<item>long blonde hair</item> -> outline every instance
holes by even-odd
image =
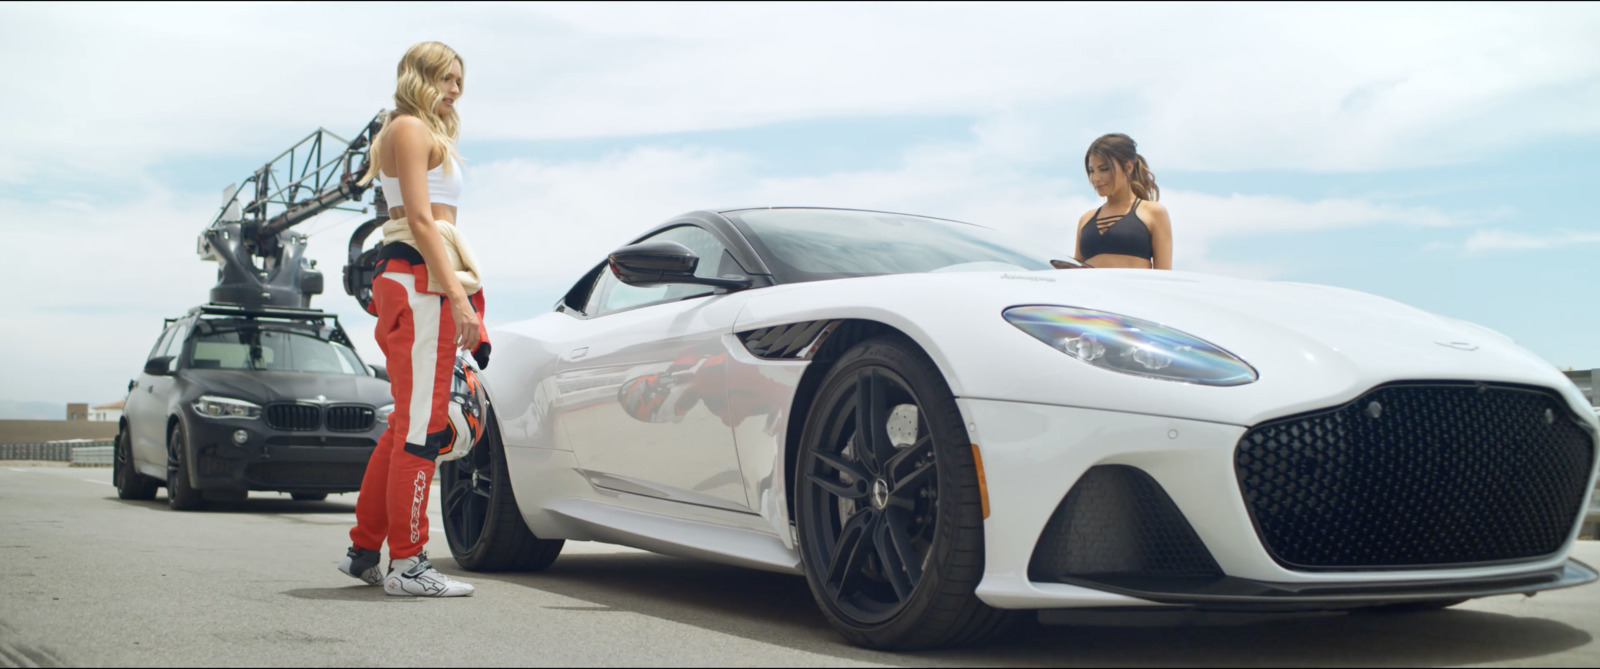
[[[395,108],[385,117],[382,128],[373,138],[369,151],[369,167],[358,183],[366,185],[378,174],[380,149],[388,124],[399,115],[411,115],[422,121],[434,139],[436,147],[445,158],[443,168],[446,175],[452,174],[451,158],[461,159],[456,148],[460,130],[459,117],[453,104],[442,117],[435,111],[443,95],[437,85],[448,73],[453,62],[461,62],[463,70],[461,89],[464,95],[464,60],[452,49],[441,42],[426,41],[415,44],[407,50],[397,66],[397,86],[393,98]]]
[[[1090,157],[1097,155],[1110,161],[1119,170],[1125,165],[1132,165],[1131,172],[1128,176],[1131,189],[1135,197],[1149,201],[1157,201],[1159,197],[1159,189],[1155,182],[1154,176],[1144,158],[1137,153],[1137,144],[1130,136],[1120,133],[1110,133],[1097,138],[1090,146],[1085,156],[1085,169],[1088,170]]]

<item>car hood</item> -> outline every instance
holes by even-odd
[[[326,398],[327,403],[354,403],[380,406],[392,402],[389,382],[372,377],[343,374],[228,370],[186,370],[182,373],[189,379],[192,395],[216,395],[259,403],[306,401],[317,402],[319,396]]]
[[[1097,269],[1078,270],[911,274],[798,284],[754,291],[735,328],[742,330],[810,317],[867,318],[888,323],[912,336],[936,359],[957,395],[1125,410],[1250,425],[1269,416],[1319,408],[1346,401],[1381,383],[1402,380],[1469,380],[1543,385],[1561,392],[1574,407],[1588,407],[1578,390],[1554,367],[1493,330],[1366,293],[1323,285],[1233,278],[1189,272]],[[1001,316],[1006,308],[1022,305],[1061,305],[1112,312],[1176,328],[1230,351],[1257,370],[1260,380],[1241,386],[1222,388],[1150,379],[1104,370],[1078,361],[1014,327]]]

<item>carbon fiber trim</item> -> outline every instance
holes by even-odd
[[[740,332],[738,336],[752,354],[763,359],[809,360],[819,347],[841,322],[837,320],[817,320],[800,322]]]

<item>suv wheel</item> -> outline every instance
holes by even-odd
[[[186,432],[181,422],[174,426],[169,438],[167,486],[169,506],[173,509],[183,511],[199,510],[205,508],[205,501],[200,492],[191,486],[186,451]]]
[[[113,479],[120,499],[131,500],[153,500],[161,483],[139,473],[134,465],[131,452],[131,440],[127,426],[123,425],[119,432],[114,446],[113,461]]]

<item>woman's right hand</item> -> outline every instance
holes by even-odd
[[[460,298],[453,297],[449,298],[452,316],[455,327],[455,343],[457,347],[469,353],[473,352],[478,346],[480,342],[479,320],[468,298],[463,294]]]

